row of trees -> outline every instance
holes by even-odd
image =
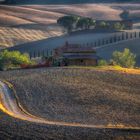
[[[108,64],[108,62],[104,60],[100,60],[99,63],[99,65],[106,65],[111,64],[112,65],[116,65],[127,68],[133,68],[135,66],[136,62],[135,58],[136,60],[136,55],[133,54],[129,49],[125,48],[124,51],[121,52],[117,51],[113,52],[112,58]]]
[[[105,21],[101,21],[97,23],[97,21],[91,18],[84,17],[74,16],[63,16],[65,17],[60,17],[57,21],[58,24],[66,28],[68,32],[70,32],[74,30],[83,29],[97,28],[102,29],[108,29],[113,28],[115,30],[121,30],[125,29],[125,25],[119,22],[113,23],[113,24],[112,26],[109,22]]]
[[[28,65],[32,64],[32,63],[28,54],[22,54],[18,51],[11,51],[11,52],[7,50],[3,50],[5,51],[0,52],[0,70],[4,70],[20,67],[22,65]]]

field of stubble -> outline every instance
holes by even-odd
[[[122,127],[125,126],[135,126],[139,127],[140,125],[139,118],[140,120],[140,113],[139,109],[140,103],[140,75],[136,74],[131,74],[114,72],[110,71],[102,71],[91,69],[67,68],[50,68],[48,69],[40,69],[3,72],[0,73],[0,79],[4,79],[12,83],[14,86],[21,103],[24,107],[26,109],[33,114],[47,119],[53,121],[59,121],[77,123],[98,125],[102,124],[106,126],[109,125],[114,125]],[[67,128],[55,126],[46,126],[28,123],[13,119],[10,118],[1,113],[0,112],[0,117],[2,121],[0,129],[0,134],[5,135],[9,135],[25,137],[30,138],[45,139],[52,137],[52,139],[64,139],[72,139],[70,138],[79,139],[83,138],[88,139],[99,138],[99,135],[103,139],[140,139],[140,134],[138,133],[137,135],[125,132],[110,130],[95,130],[76,128]],[[14,132],[18,128],[17,134]],[[34,135],[30,135],[35,132],[37,133]]]

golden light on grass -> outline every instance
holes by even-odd
[[[88,69],[92,69],[95,70],[93,69],[100,71],[111,71],[123,73],[130,74],[140,74],[140,68],[124,68],[120,66],[116,65],[117,66],[70,66],[67,68],[75,68]]]
[[[4,104],[0,103],[0,110],[1,110],[5,113],[13,117],[14,117],[14,114],[6,109],[3,105]]]

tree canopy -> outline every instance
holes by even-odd
[[[68,31],[69,33],[74,27],[74,25],[75,27],[79,19],[79,17],[77,16],[66,16],[59,18],[57,21],[58,24],[66,28]]]
[[[89,29],[91,26],[95,26],[96,22],[96,21],[90,18],[80,18],[77,23],[77,28],[85,29]]]
[[[8,69],[12,67],[21,66],[19,65],[26,64],[31,64],[31,62],[28,54],[21,54],[20,52],[16,51],[11,51],[11,52],[7,50],[3,50],[5,51],[0,52],[0,68],[1,70]]]
[[[83,29],[81,30],[90,29],[102,29],[100,30],[104,29],[111,30],[109,29],[116,30],[122,30],[126,29],[126,28],[125,24],[118,21],[117,21],[113,23],[112,23],[109,21],[97,21],[93,19],[88,17],[72,16],[63,16],[65,17],[60,17],[57,21],[57,23],[67,29],[68,33],[74,31]]]
[[[132,68],[135,66],[136,60],[135,62],[136,56],[131,52],[130,51],[130,50],[126,48],[125,48],[123,52],[115,51],[113,54],[113,60],[117,65],[128,68]]]
[[[121,30],[125,29],[125,28],[124,24],[122,24],[118,22],[114,24],[114,29],[117,30]]]

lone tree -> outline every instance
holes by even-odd
[[[31,64],[31,62],[28,54],[21,54],[20,52],[16,51],[10,51],[12,52],[5,50],[2,52],[0,52],[0,68],[1,70],[5,70],[9,69],[13,67],[18,67],[23,64]]]
[[[131,53],[129,49],[125,48],[123,52],[121,52],[117,51],[113,52],[113,57],[112,61],[116,64],[123,67],[129,68],[133,68],[135,66],[136,60],[135,62],[136,56],[137,55],[133,55],[135,54]]]
[[[77,16],[65,16],[60,18],[57,20],[57,22],[58,24],[64,27],[69,31],[67,32],[71,32],[73,28],[74,29],[75,28],[77,23],[79,19],[79,17]]]

